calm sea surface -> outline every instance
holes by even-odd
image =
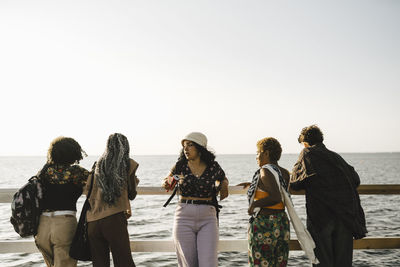
[[[172,239],[172,224],[175,205],[175,200],[166,208],[161,207],[168,196],[138,196],[132,203],[133,215],[129,220],[129,231],[131,240]],[[362,195],[361,200],[366,214],[369,236],[392,236],[400,237],[400,195]],[[369,153],[367,154],[341,154],[345,159],[356,168],[361,178],[361,184],[400,184],[400,153]],[[223,205],[220,215],[220,239],[246,239],[247,223],[247,201],[245,195],[233,195],[219,203]],[[39,170],[45,161],[45,157],[0,157],[0,188],[17,188],[21,186],[33,175]],[[141,186],[159,186],[162,180],[175,162],[177,156],[133,156],[140,164],[138,171]],[[250,181],[254,172],[257,168],[254,155],[217,155],[217,160],[225,171],[232,185],[245,181]],[[355,250],[353,266],[400,266],[400,249],[395,250]],[[0,254],[0,267],[23,266],[45,267],[40,253],[28,254],[14,253],[12,254]],[[174,253],[133,253],[133,257],[137,266],[176,266],[176,258]],[[11,211],[9,203],[0,203],[0,240],[23,240],[14,231],[9,221]],[[226,252],[219,254],[219,266],[247,266],[247,252],[240,253]],[[310,266],[301,251],[290,251],[289,266]],[[300,216],[305,222],[304,196],[293,196],[293,200]],[[280,165],[290,170],[297,159],[297,155],[285,154],[280,161]],[[88,157],[81,161],[81,165],[89,169],[97,157]],[[82,205],[83,197],[78,201],[78,214]],[[79,263],[78,266],[92,266],[88,263]],[[295,238],[294,231],[290,235]]]

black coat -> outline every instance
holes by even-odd
[[[359,196],[357,189],[360,183],[360,179],[356,171],[338,154],[329,150],[321,143],[303,149],[293,170],[290,185],[293,190],[300,190],[304,189],[306,193],[306,202],[307,216],[312,225],[317,231],[323,228],[325,224],[332,220],[341,220],[347,228],[351,230],[354,238],[359,239],[365,237],[367,232],[364,212],[361,206]]]

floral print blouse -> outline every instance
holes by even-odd
[[[61,184],[72,183],[78,186],[85,186],[87,178],[90,172],[84,168],[77,165],[68,166],[62,165],[49,165],[45,173],[45,177],[46,181],[52,184]]]
[[[76,201],[81,195],[85,184],[89,175],[89,171],[78,165],[71,165],[49,164],[43,169],[40,177],[43,183],[44,187],[43,209],[46,211],[67,210],[71,210],[76,211]]]
[[[185,197],[194,197],[205,198],[212,197],[215,186],[215,181],[221,181],[225,178],[225,174],[223,170],[215,160],[212,164],[207,166],[205,170],[201,176],[197,177],[193,174],[187,164],[188,163],[184,164],[180,169],[175,167],[171,170],[173,175],[182,175],[185,177],[179,181],[179,186],[180,194]]]

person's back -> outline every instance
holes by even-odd
[[[313,125],[303,129],[299,138],[299,142],[304,144],[305,147],[301,153],[298,160],[293,169],[290,185],[291,189],[296,190],[304,189],[306,193],[307,226],[316,244],[316,254],[321,263],[319,266],[351,266],[352,260],[352,241],[353,237],[357,239],[365,236],[366,231],[364,214],[360,204],[359,196],[356,189],[360,183],[359,178],[353,167],[348,164],[340,155],[327,149],[323,143],[323,134],[317,126]]]
[[[89,174],[87,170],[77,165],[73,165],[71,166],[63,164],[48,164],[42,176],[42,181],[46,189],[46,193],[43,198],[43,205],[44,209],[49,211],[62,210],[69,210],[76,211],[76,203],[79,197],[82,195],[83,187]]]
[[[329,221],[339,219],[344,220],[351,219],[354,215],[355,211],[353,207],[354,197],[354,190],[359,184],[358,175],[354,172],[352,176],[352,167],[345,162],[340,155],[327,149],[323,144],[316,144],[303,150],[302,155],[306,169],[306,174],[309,179],[296,181],[296,177],[302,172],[297,171],[293,173],[291,184],[291,188],[295,190],[305,189],[306,193],[307,216],[312,221],[316,228],[320,228]],[[345,217],[346,214],[351,217]]]
[[[86,191],[93,185],[89,198],[91,209],[86,213],[88,225],[88,236],[89,240],[93,266],[110,266],[110,250],[113,256],[114,267],[134,267],[130,246],[129,234],[127,227],[128,223],[127,220],[131,215],[131,209],[130,202],[136,195],[136,187],[138,180],[136,177],[136,171],[139,165],[132,159],[130,159],[129,154],[130,149],[127,137],[119,133],[114,133],[109,136],[106,149],[104,153],[97,162],[93,175],[91,175],[88,181]]]
[[[85,154],[78,143],[73,138],[63,137],[58,137],[52,141],[48,153],[48,159],[39,176],[44,189],[44,193],[42,201],[42,210],[37,234],[35,238],[36,245],[43,256],[47,266],[58,267],[76,267],[77,261],[69,256],[69,250],[75,231],[77,225],[76,214],[76,203],[81,194],[87,179],[89,172],[75,163],[79,163]]]

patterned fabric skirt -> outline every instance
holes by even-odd
[[[258,215],[249,225],[248,238],[248,242],[249,265],[256,267],[285,267],[287,264],[289,252],[290,226],[286,212],[282,212],[271,215]]]

